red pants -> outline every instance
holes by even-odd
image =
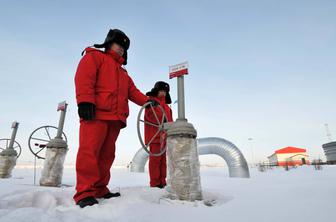
[[[80,200],[86,197],[91,196],[99,198],[110,192],[107,186],[110,179],[110,169],[115,157],[115,143],[119,134],[121,126],[120,121],[111,121],[94,120],[90,121],[81,121],[80,125],[79,146],[76,162],[76,172],[77,176],[76,193],[74,199],[76,203]]]
[[[159,156],[150,156],[149,159],[149,167],[150,183],[150,187],[154,187],[158,185],[166,185],[166,152]],[[160,153],[160,144],[152,143],[154,144],[150,144],[150,151],[153,153]]]

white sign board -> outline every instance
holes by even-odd
[[[186,62],[174,65],[169,67],[169,77],[170,79],[173,78],[188,74],[188,63],[186,60]]]

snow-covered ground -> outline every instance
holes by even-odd
[[[336,166],[324,166],[323,171],[315,171],[313,167],[306,166],[286,171],[282,168],[260,172],[255,169],[251,170],[251,179],[228,178],[227,168],[201,168],[201,179],[204,196],[207,201],[213,201],[214,206],[208,206],[201,202],[192,203],[177,201],[172,201],[162,198],[166,191],[155,188],[148,188],[148,173],[129,173],[127,169],[113,168],[110,188],[115,191],[120,189],[122,197],[108,200],[100,200],[98,205],[81,209],[75,205],[72,199],[74,193],[75,171],[72,167],[64,170],[63,183],[72,187],[66,186],[59,188],[42,187],[33,185],[33,169],[29,168],[21,169],[17,167],[13,172],[13,177],[9,179],[0,179],[0,222],[32,221],[36,222],[41,221],[122,221],[171,222],[186,221],[192,222],[199,221],[226,221],[231,222],[240,221],[244,222],[259,221],[331,221],[335,220],[334,212],[336,196]]]

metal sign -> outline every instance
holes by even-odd
[[[11,128],[17,128],[19,124],[18,122],[14,121],[12,124]]]
[[[170,79],[184,75],[188,74],[188,63],[187,61],[185,62],[171,66],[169,68],[169,77]]]
[[[66,101],[64,101],[58,104],[57,112],[58,111],[65,111],[66,107],[67,106]]]

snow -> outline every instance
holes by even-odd
[[[59,188],[33,186],[33,169],[16,167],[13,171],[12,178],[0,179],[0,222],[11,221],[32,221],[36,222],[41,221],[72,221],[154,221],[159,222],[176,221],[228,221],[232,222],[239,221],[279,221],[288,220],[297,221],[334,220],[333,210],[336,197],[336,166],[324,166],[322,171],[316,171],[312,166],[305,166],[286,171],[282,168],[278,168],[261,172],[251,169],[251,179],[229,178],[227,168],[215,168],[201,167],[201,178],[202,188],[206,203],[199,201],[194,203],[164,199],[165,191],[155,188],[148,188],[148,173],[131,173],[122,168],[113,168],[111,181],[109,185],[112,190],[121,192],[121,197],[108,200],[99,200],[99,205],[81,209],[73,203],[72,197],[74,193],[75,175],[75,170],[71,168],[64,168],[63,184],[66,186]],[[40,169],[38,169],[38,174],[37,182],[40,175]]]

